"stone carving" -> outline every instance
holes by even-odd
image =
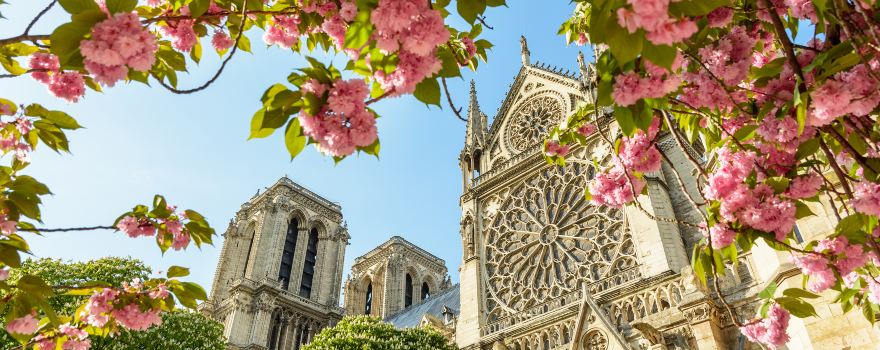
[[[572,291],[584,280],[595,281],[636,265],[634,250],[629,231],[622,226],[622,213],[618,210],[590,205],[583,195],[583,187],[588,179],[587,165],[573,164],[564,168],[550,167],[523,181],[501,200],[498,212],[485,229],[486,241],[485,253],[488,289],[490,293],[490,312],[496,316],[513,313]]]
[[[583,350],[608,350],[608,342],[607,338],[603,332],[599,330],[595,329],[587,332],[583,339],[582,346]]]
[[[514,113],[509,121],[508,132],[508,139],[512,148],[519,152],[523,151],[530,146],[542,141],[548,135],[551,128],[558,123],[564,112],[564,108],[561,102],[556,98],[550,95],[540,95],[525,102]]]
[[[636,322],[631,325],[635,329],[648,341],[650,345],[663,344],[664,340],[663,334],[655,328],[649,324],[642,322]]]

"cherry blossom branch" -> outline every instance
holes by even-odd
[[[443,86],[448,103],[452,111],[453,111],[457,118],[467,123],[467,118],[462,117],[461,112],[463,107],[459,108],[456,108],[451,97],[446,81],[445,77],[441,77],[442,86]]]
[[[683,142],[678,132],[677,128],[674,128],[669,113],[665,111],[659,111],[663,116],[670,131],[673,137],[680,149],[686,156],[689,160],[696,168],[704,178],[708,178],[708,174],[701,164],[693,157],[684,146]]]
[[[781,20],[775,11],[773,6],[770,2],[770,0],[761,0],[767,11],[771,19],[776,35],[782,44],[786,56],[788,61],[796,75],[801,80],[797,90],[803,93],[806,89],[805,87],[806,81],[802,69],[795,54],[793,45],[788,36]]]
[[[671,170],[679,185],[679,189],[684,193],[688,201],[701,215],[704,221],[707,222],[709,221],[705,213],[701,210],[701,206],[704,206],[706,203],[704,198],[703,202],[698,204],[693,197],[686,188],[683,180],[679,172],[675,168],[673,163],[664,152],[658,150],[664,160],[669,165]]]
[[[204,19],[220,17],[225,17],[231,14],[237,14],[240,12],[223,10],[218,12],[206,13],[197,17],[193,17],[185,15],[175,15],[159,16],[141,21],[142,24],[152,24],[161,21],[192,20],[199,21]],[[297,14],[299,13],[299,9],[295,7],[288,7],[283,10],[277,11],[262,10],[244,11],[243,15],[255,15],[259,14],[266,15],[284,15]],[[291,11],[290,9],[296,9]]]
[[[57,2],[57,0],[52,0],[42,11],[38,13],[36,17],[32,19],[32,20],[27,26],[24,31],[22,35],[28,36],[30,31],[40,18],[46,14]],[[38,46],[45,47],[42,45],[33,40],[31,41]]]
[[[34,232],[66,232],[83,231],[106,230],[117,230],[117,228],[113,226],[91,226],[87,227],[83,227],[61,228],[25,228],[19,227],[18,229],[23,231]]]
[[[51,36],[47,34],[45,35],[26,35],[22,34],[17,36],[4,39],[0,39],[0,46],[23,41],[30,41],[34,42],[37,40],[49,40]]]
[[[823,150],[830,165],[835,172],[845,192],[849,198],[854,198],[853,194],[846,177],[843,173],[838,164],[834,156],[821,136],[817,138],[820,144],[820,148]]]
[[[176,94],[190,94],[204,90],[216,81],[222,73],[227,65],[238,50],[239,42],[245,30],[245,25],[248,18],[246,15],[246,11],[248,0],[244,0],[242,7],[242,22],[235,40],[235,43],[229,55],[223,61],[221,65],[213,77],[200,86],[195,88],[184,90],[180,90],[165,83],[163,79],[156,79],[162,87],[166,88],[169,91]]]
[[[487,29],[494,30],[494,28],[486,23],[485,20],[486,20],[486,16],[482,15],[477,15],[476,20],[480,22],[483,26],[487,28]]]
[[[48,69],[30,69],[21,74],[4,74],[0,75],[0,79],[7,78],[14,78],[22,76],[30,73],[39,72],[46,72],[51,71]]]
[[[857,162],[863,167],[871,170],[876,173],[878,171],[868,164],[865,158],[857,151],[853,147],[837,130],[832,127],[828,126],[821,128],[821,130],[832,136],[853,158]]]
[[[365,104],[368,105],[375,103],[387,97],[391,94],[395,92],[395,88],[391,87],[393,88],[385,92],[379,96],[366,101]]]

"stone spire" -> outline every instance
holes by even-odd
[[[486,116],[481,111],[478,103],[475,82],[471,80],[470,85],[469,104],[467,112],[466,146],[472,147],[482,143],[486,130]]]
[[[590,74],[589,69],[585,61],[583,53],[579,50],[577,59],[579,71],[580,71],[580,79],[583,87],[589,86]]]
[[[522,62],[523,66],[529,66],[530,64],[530,52],[528,48],[526,39],[523,34],[522,36],[521,34],[520,44],[521,42],[521,50]]]

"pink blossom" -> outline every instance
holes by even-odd
[[[598,130],[596,124],[592,123],[587,123],[578,128],[577,132],[581,135],[585,137],[589,137],[590,136]]]
[[[50,339],[45,339],[35,340],[35,349],[40,350],[55,350],[56,348],[56,342],[54,339],[48,338]]]
[[[333,41],[337,47],[343,47],[345,40],[345,36],[347,29],[346,25],[342,18],[337,15],[333,16],[325,19],[321,27],[323,32],[327,34]]]
[[[62,350],[86,350],[90,349],[91,345],[91,340],[89,339],[79,340],[69,339],[62,344]]]
[[[719,7],[709,13],[706,17],[708,21],[708,25],[713,28],[725,27],[732,21],[733,15],[733,10],[728,7]]]
[[[607,171],[599,174],[589,183],[588,188],[592,197],[591,201],[597,205],[605,205],[615,207],[621,207],[634,199],[633,192],[637,195],[640,194],[646,184],[643,179],[635,178],[631,174],[628,182],[623,166],[618,164]],[[631,182],[632,188],[630,186]]]
[[[880,284],[873,278],[866,278],[868,286],[868,300],[872,303],[876,304],[880,304]]]
[[[818,293],[828,289],[836,283],[836,278],[833,271],[829,266],[829,262],[824,256],[816,254],[804,254],[791,257],[794,263],[803,273],[809,277],[807,287],[810,291]]]
[[[863,267],[868,261],[868,256],[861,245],[855,244],[847,244],[841,255],[836,258],[834,263],[841,275],[847,275],[854,271],[855,269]],[[846,238],[841,236],[844,240]]]
[[[39,320],[35,318],[35,314],[30,314],[11,320],[6,326],[7,332],[14,334],[30,335],[36,332],[39,324]]]
[[[785,5],[789,7],[791,11],[792,16],[797,18],[804,19],[809,19],[813,24],[817,23],[818,19],[814,8],[810,0],[785,0]]]
[[[81,41],[80,48],[84,58],[85,67],[99,83],[109,86],[113,86],[115,82],[124,79],[127,75],[129,68],[142,72],[148,71],[155,62],[155,53],[158,47],[155,36],[141,26],[137,13],[119,13],[93,26],[90,39]]]
[[[181,233],[172,235],[172,242],[171,247],[175,250],[181,250],[185,248],[189,245],[191,236],[188,233],[185,232]]]
[[[785,345],[791,339],[787,333],[787,329],[790,318],[790,313],[786,310],[774,303],[768,310],[766,318],[754,321],[740,328],[740,330],[750,341],[762,343],[766,345],[771,349],[776,349]]]
[[[10,271],[9,269],[3,268],[5,269],[0,269],[0,281],[4,281],[4,280],[8,279]]]
[[[676,90],[681,82],[676,76],[669,74],[661,68],[657,69],[651,62],[646,62],[646,69],[650,72],[648,77],[640,77],[637,73],[632,71],[616,76],[613,88],[612,96],[616,104],[622,106],[627,106],[635,104],[639,100],[645,98],[660,98]]]
[[[33,129],[33,125],[30,119],[22,117],[18,117],[20,118],[16,118],[15,125],[16,123],[16,128],[22,136],[23,135],[27,134]]]
[[[399,54],[399,60],[397,68],[394,72],[387,74],[383,71],[379,70],[375,73],[374,77],[380,84],[383,90],[387,92],[393,91],[389,96],[397,96],[415,91],[416,85],[426,78],[431,76],[440,71],[442,66],[441,62],[435,55],[421,56],[410,53],[402,50]]]
[[[868,115],[880,102],[880,87],[877,81],[871,77],[870,68],[864,64],[860,64],[847,71],[835,74],[833,78],[829,79],[811,94],[812,108],[808,116],[808,125],[823,126],[828,124],[838,117],[849,114],[860,116]]]
[[[620,25],[625,28],[631,33],[635,33],[640,28],[644,29],[647,33],[646,38],[653,43],[657,45],[670,45],[683,40],[691,36],[698,29],[694,21],[687,19],[675,19],[669,16],[668,11],[669,0],[629,0],[626,2],[632,6],[632,10],[622,7],[617,10],[617,20]]]
[[[756,130],[757,134],[769,142],[784,143],[788,142],[794,139],[798,136],[798,124],[796,120],[787,116],[781,119],[778,119],[771,116],[765,118],[761,123],[758,129]]]
[[[374,115],[366,109],[365,101],[369,94],[369,90],[365,82],[359,78],[346,81],[338,78],[329,90],[327,103],[317,115],[309,115],[304,111],[299,114],[300,122],[306,135],[318,142],[318,149],[335,157],[346,156],[354,152],[357,147],[365,147],[371,145],[377,138],[375,119]],[[309,82],[306,90],[324,90],[323,85],[316,82]]]
[[[283,16],[274,16],[272,21],[273,25],[269,27],[263,37],[264,41],[269,45],[277,45],[281,47],[289,48],[295,45],[299,40],[300,33],[298,26],[301,20],[297,15],[285,15]]]
[[[140,331],[145,330],[155,325],[161,324],[162,320],[159,315],[160,309],[149,309],[143,310],[136,302],[125,306],[119,309],[115,309],[111,313],[115,320],[123,327],[131,330]]]
[[[108,288],[106,288],[101,291],[94,293],[89,299],[81,316],[84,322],[96,327],[102,327],[105,325],[109,318],[106,314],[110,312],[113,308],[113,302],[118,295],[118,291]]]
[[[159,28],[162,35],[172,40],[172,46],[179,51],[188,52],[193,48],[198,41],[198,37],[194,30],[194,20],[188,19],[178,20],[170,23],[166,26],[162,26]]]
[[[694,21],[690,20],[679,20],[677,21],[667,22],[656,31],[648,32],[645,37],[654,44],[659,45],[672,45],[688,38],[698,31],[698,27]]]
[[[578,46],[582,46],[588,43],[588,38],[586,34],[584,33],[579,33],[577,38],[576,43]]]
[[[719,223],[713,226],[707,230],[703,228],[701,231],[707,238],[711,236],[711,242],[712,248],[717,249],[722,249],[728,246],[733,242],[735,238],[737,233],[732,229],[728,225]]]
[[[211,42],[216,51],[224,51],[229,49],[235,44],[235,40],[225,33],[218,30],[212,37]]]
[[[472,38],[465,36],[460,39],[460,40],[465,49],[466,54],[467,52],[468,61],[472,58],[473,58],[477,51],[477,49]]]
[[[352,1],[343,1],[339,10],[339,16],[346,22],[350,22],[354,20],[357,14],[357,8],[356,4]]]
[[[126,216],[118,222],[116,226],[118,230],[122,231],[129,235],[129,237],[134,238],[142,236],[153,236],[156,232],[156,227],[152,225],[149,221],[144,220],[140,220],[134,217]]]
[[[6,104],[0,103],[0,116],[10,116],[14,114],[12,107],[12,106]]]
[[[178,220],[172,220],[170,219],[165,221],[166,230],[170,233],[175,235],[181,233],[183,229],[183,224]]]
[[[163,299],[169,296],[169,292],[167,288],[164,283],[160,283],[156,288],[155,290],[149,292],[149,294],[150,298],[155,299]]]
[[[704,193],[708,199],[717,200],[722,200],[727,195],[733,192],[735,188],[742,186],[745,179],[754,169],[755,155],[753,152],[734,152],[726,146],[716,151],[718,165],[716,167],[715,171],[711,173],[708,179],[708,183],[704,190]]]
[[[37,52],[30,56],[29,65],[29,69],[40,70],[47,70],[45,71],[32,72],[31,75],[34,79],[45,84],[49,84],[50,80],[50,76],[48,71],[57,71],[60,69],[60,65],[58,57],[52,54],[40,52]]]
[[[0,233],[5,236],[8,236],[16,233],[17,229],[17,221],[8,220],[6,214],[0,214]]]
[[[59,331],[63,334],[73,339],[82,340],[88,337],[88,333],[85,331],[73,326],[69,323],[66,323],[59,326]]]
[[[49,89],[55,96],[74,103],[85,94],[85,82],[82,75],[78,72],[72,71],[67,72],[60,72],[53,75],[49,84]]]
[[[813,173],[811,174],[795,178],[791,183],[785,194],[790,198],[795,199],[809,198],[815,196],[823,183],[822,177],[817,174]]]
[[[634,171],[643,172],[650,172],[659,170],[661,165],[661,155],[654,145],[652,139],[643,131],[638,131],[631,137],[624,137],[619,147],[618,155],[621,163],[629,169]]]
[[[759,191],[752,192],[756,197],[761,199],[753,206],[744,209],[740,215],[741,221],[750,226],[759,230],[775,233],[776,240],[784,241],[789,233],[793,230],[796,219],[796,206],[790,201],[782,199],[772,194],[772,190],[768,189],[770,193]]]
[[[880,216],[880,185],[867,181],[861,181],[854,186],[853,193],[854,198],[850,201],[855,210],[865,214],[876,216]]]
[[[555,141],[547,141],[545,153],[548,157],[565,157],[569,153],[570,149],[570,145],[562,145]]]

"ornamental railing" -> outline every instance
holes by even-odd
[[[561,309],[566,307],[577,306],[582,302],[583,293],[579,288],[578,289],[565,293],[556,298],[529,307],[517,313],[502,317],[487,324],[482,331],[483,336],[494,334],[517,325],[523,324],[539,317]],[[638,280],[641,276],[638,266],[634,266],[616,273],[612,276],[588,283],[588,287],[591,295],[596,295],[625,285],[630,282]]]
[[[273,279],[265,278],[261,281],[257,281],[246,278],[239,278],[234,281],[232,288],[235,288],[241,286],[254,290],[260,287],[270,287],[275,292],[290,300],[296,301],[302,304],[307,305],[318,310],[340,314],[344,313],[344,309],[335,305],[324,305],[282,288],[281,282]]]

